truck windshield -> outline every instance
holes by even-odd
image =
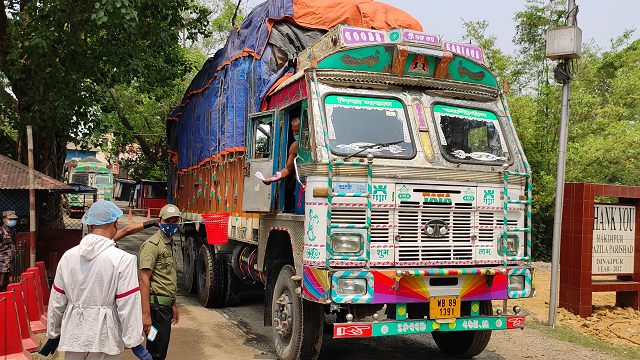
[[[106,175],[97,175],[96,178],[95,183],[96,181],[96,185],[110,185],[111,183],[111,177]]]
[[[74,183],[85,185],[88,185],[88,174],[74,174],[73,173],[71,182]]]
[[[325,100],[329,143],[333,153],[339,156],[345,156],[366,149],[357,155],[363,157],[370,153],[378,157],[409,159],[415,157],[415,150],[404,106],[400,101],[391,99],[356,97],[336,95],[329,95]],[[383,143],[389,145],[373,147],[373,145]]]
[[[495,114],[485,111],[452,107],[437,104],[434,108],[434,114],[444,155],[449,161],[460,162],[492,163],[501,164],[509,161],[509,151],[504,141],[498,120]]]

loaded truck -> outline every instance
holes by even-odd
[[[87,161],[81,161],[70,165],[68,171],[68,183],[79,184],[85,186],[89,186],[97,189],[97,200],[113,200],[113,172],[110,165],[101,162]],[[89,197],[81,194],[71,194],[69,197],[69,205],[70,211],[69,216],[72,218],[82,218],[86,210],[90,207],[93,202],[93,197]]]
[[[493,330],[523,329],[525,318],[518,306],[509,307],[508,300],[534,296],[534,270],[531,264],[531,170],[516,133],[503,90],[487,66],[481,47],[442,41],[439,35],[428,33],[408,13],[375,1],[332,1],[272,0],[257,6],[231,34],[224,48],[205,64],[168,120],[169,150],[175,165],[169,180],[170,199],[182,209],[184,221],[181,229],[185,287],[207,307],[236,306],[247,283],[260,284],[265,290],[264,325],[273,327],[273,343],[278,359],[316,359],[324,337],[349,338],[429,333],[443,352],[458,357],[471,357],[485,350]],[[295,169],[289,177],[266,186],[262,180],[284,168],[294,143],[293,118],[300,121]]]

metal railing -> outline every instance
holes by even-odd
[[[26,243],[19,243],[15,245],[15,250],[12,254],[11,261],[10,275],[11,273],[11,282],[18,282],[22,273],[25,272],[25,260],[27,256],[26,251],[26,247],[27,249]]]

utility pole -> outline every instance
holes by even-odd
[[[32,126],[27,126],[28,150],[29,178],[29,192],[30,214],[30,235],[29,239],[30,259],[30,267],[36,267],[36,212],[35,189],[35,184],[34,161],[33,150],[34,148],[33,143]]]
[[[556,190],[552,251],[552,262],[549,307],[549,325],[555,328],[558,305],[559,277],[560,250],[564,193],[566,158],[568,135],[570,88],[571,76],[570,72],[572,59],[580,58],[581,40],[581,33],[577,26],[577,15],[578,9],[574,0],[568,0],[567,27],[563,28],[551,29],[547,37],[547,57],[554,59],[563,59],[555,70],[556,80],[563,83],[559,145]],[[570,49],[573,47],[573,52],[560,51],[555,53],[564,53],[552,57],[550,48],[557,50],[558,46]],[[561,35],[554,37],[550,33],[555,32]],[[568,34],[573,35],[572,39],[567,39]],[[576,36],[576,28],[579,33],[579,37]]]

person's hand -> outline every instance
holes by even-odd
[[[262,180],[265,185],[269,185],[276,181],[280,180],[282,177],[282,176],[281,172],[276,172],[276,175],[273,176],[269,178]]]
[[[180,317],[178,309],[176,304],[174,302],[173,309],[173,314],[172,321],[172,325],[176,325],[179,323]]]
[[[146,229],[150,228],[151,227],[159,227],[159,222],[156,218],[155,220],[149,220],[144,222],[143,224],[143,228]]]
[[[144,311],[142,316],[143,326],[143,331],[146,333],[148,333],[152,324],[150,313],[144,313]]]
[[[150,354],[147,349],[142,346],[142,344],[132,347],[132,351],[139,359],[144,360],[153,360],[152,356]]]
[[[41,355],[47,356],[54,353],[57,348],[60,341],[60,337],[53,339],[48,339],[47,341],[38,352]]]

